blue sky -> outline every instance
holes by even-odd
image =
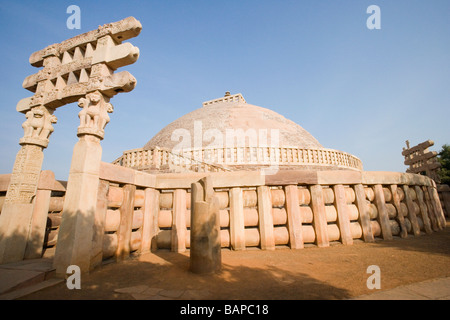
[[[272,109],[304,127],[325,147],[349,152],[362,160],[365,170],[405,172],[401,151],[408,138],[413,146],[428,139],[436,141],[432,150],[439,151],[442,145],[450,141],[450,0],[401,0],[389,1],[373,0],[295,1],[255,0],[199,1],[195,0],[121,1],[41,1],[0,1],[0,25],[3,31],[0,58],[2,62],[0,140],[0,173],[10,173],[23,131],[21,124],[26,118],[15,110],[18,100],[33,95],[21,86],[25,77],[39,71],[28,63],[29,56],[36,51],[107,23],[133,16],[142,22],[143,28],[140,36],[129,40],[140,49],[140,57],[136,64],[119,69],[131,72],[139,80],[134,91],[117,95],[111,101],[115,108],[102,143],[104,161],[111,162],[126,150],[141,147],[166,125],[181,116],[200,107],[202,102],[223,96],[224,92],[242,93],[248,103]],[[56,109],[58,120],[45,153],[43,169],[52,169],[58,179],[67,179],[73,147],[77,140],[76,134],[79,109],[75,103]],[[374,4],[381,8],[381,30],[370,30],[366,27],[367,7]],[[71,30],[66,27],[67,7],[74,4],[81,8],[81,30]]]

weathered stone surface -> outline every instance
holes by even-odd
[[[215,196],[210,177],[206,177],[197,182],[192,184],[191,193],[191,219],[190,242],[190,270],[195,273],[204,274],[218,272],[221,268],[221,248],[220,227],[219,204],[218,198]]]
[[[210,173],[176,173],[158,174],[156,177],[156,187],[162,189],[185,188],[190,188],[192,183],[196,182],[206,176],[210,176],[214,188],[229,187],[252,186],[256,186],[263,185],[266,177],[259,172],[229,172],[226,174],[212,172]]]
[[[99,174],[101,179],[103,179],[114,182],[121,183],[134,184],[141,187],[149,187],[153,188],[156,187],[156,176],[154,175],[119,166],[104,162],[101,162],[100,166],[100,170]]]
[[[27,244],[26,249],[24,256],[25,259],[32,259],[41,258],[43,250],[45,235],[51,195],[51,190],[37,190],[35,199],[34,204],[30,228],[30,232],[28,236]]]
[[[57,274],[64,275],[68,266],[73,264],[78,265],[83,272],[89,272],[90,269],[93,228],[95,221],[95,213],[97,206],[97,195],[99,180],[99,172],[102,150],[99,139],[88,135],[81,137],[74,148],[66,195],[65,196],[64,207],[57,245],[55,255],[54,264]]]
[[[407,237],[407,232],[403,214],[401,212],[402,208],[401,207],[400,198],[397,185],[391,185],[390,188],[392,196],[392,201],[395,207],[397,213],[396,217],[399,224],[400,230],[400,235],[403,239]]]
[[[24,258],[26,248],[29,241],[34,240],[30,236],[34,207],[34,200],[37,190],[43,159],[42,147],[34,144],[24,144],[17,154],[4,203],[0,217],[0,264],[5,263],[19,261]],[[31,244],[28,245],[34,247],[38,245],[37,243]]]
[[[337,223],[339,228],[340,234],[340,239],[343,245],[349,245],[353,244],[353,239],[351,231],[348,207],[346,203],[345,192],[343,185],[339,184],[332,187],[335,195],[334,200],[334,205],[336,209],[337,213]]]
[[[270,190],[268,186],[261,186],[257,188],[258,202],[258,213],[259,223],[260,241],[261,249],[266,250],[275,250],[275,242],[273,229],[272,203],[270,195]]]
[[[186,190],[180,189],[176,189],[174,193],[174,201],[173,216],[172,227],[171,240],[172,246],[171,250],[175,252],[184,252],[186,249],[186,200],[187,194]],[[191,219],[191,231],[192,229],[192,221]]]
[[[387,211],[386,206],[385,196],[381,185],[379,184],[378,184],[374,186],[375,198],[375,202],[377,207],[378,213],[377,219],[381,227],[382,235],[384,240],[392,240],[392,235],[391,228],[389,223],[389,219]]]
[[[244,211],[243,192],[241,188],[231,188],[229,192],[230,202],[230,237],[231,247],[235,250],[245,250],[245,230]]]
[[[160,210],[159,209],[159,193],[157,190],[150,188],[145,188],[145,197],[143,211],[142,237],[140,250],[142,254],[148,252],[152,249],[156,248],[156,243],[155,239],[158,231],[158,218]]]
[[[410,222],[412,227],[413,233],[416,236],[420,235],[420,228],[418,223],[416,214],[414,209],[413,200],[411,196],[410,187],[406,185],[403,185],[403,189],[405,197],[405,201],[408,209],[408,218]]]
[[[299,249],[304,247],[303,241],[302,224],[302,219],[300,211],[299,201],[298,196],[298,189],[297,185],[291,185],[285,187],[286,197],[286,202],[287,222],[289,233],[289,244],[292,249]]]
[[[325,208],[322,187],[319,185],[313,185],[310,187],[311,197],[311,207],[314,215],[313,222],[314,228],[316,235],[316,243],[318,247],[329,247],[329,242],[327,225]]]
[[[50,55],[58,56],[65,52],[82,45],[91,43],[95,41],[99,38],[107,35],[111,35],[115,41],[119,43],[134,37],[138,36],[142,28],[140,22],[133,17],[129,17],[119,21],[107,24],[98,27],[98,29],[87,32],[64,41],[58,44],[54,44],[32,54],[29,60],[30,64],[36,67],[41,67],[44,62],[44,58]]]
[[[41,105],[33,108],[26,112],[26,121],[22,125],[24,132],[24,137],[20,139],[19,143],[22,145],[27,144],[34,144],[46,148],[49,142],[49,138],[51,134],[54,130],[52,124],[57,122],[57,118],[52,114],[53,110],[47,108]]]
[[[142,27],[139,21],[132,17],[117,22],[102,26],[95,30],[85,33],[64,41],[58,44],[54,44],[32,54],[30,58],[31,65],[44,68],[38,72],[26,78],[23,83],[23,87],[35,93],[33,97],[22,99],[18,104],[16,109],[21,112],[26,112],[37,106],[44,106],[54,109],[63,105],[74,102],[88,94],[97,90],[110,98],[121,91],[126,92],[130,91],[136,86],[136,79],[126,70],[113,75],[114,70],[120,67],[134,63],[139,58],[139,49],[128,43],[121,44],[122,41],[138,35]]]
[[[134,207],[134,197],[136,189],[136,186],[132,185],[125,185],[123,188],[124,195],[124,199],[122,204],[119,209],[120,213],[120,219],[119,230],[117,231],[118,237],[118,244],[115,256],[117,260],[122,260],[128,257],[131,251],[131,238],[133,217]]]
[[[102,26],[95,30],[47,47],[31,55],[30,62],[34,67],[44,67],[39,72],[26,78],[22,86],[36,94],[32,97],[23,99],[17,105],[17,111],[26,113],[27,119],[23,125],[25,134],[20,143],[26,147],[33,144],[45,148],[53,128],[51,124],[56,122],[56,118],[52,115],[52,110],[65,104],[77,101],[82,109],[79,114],[80,124],[77,132],[79,139],[74,148],[65,198],[54,262],[57,275],[64,276],[67,266],[74,264],[79,266],[82,272],[87,272],[101,261],[104,246],[102,242],[107,203],[107,186],[101,183],[100,202],[98,202],[100,172],[102,151],[100,141],[104,136],[104,128],[110,120],[108,114],[114,110],[108,99],[119,92],[132,90],[137,82],[128,72],[113,73],[118,67],[134,63],[139,55],[139,50],[130,44],[121,45],[121,41],[138,35],[141,29],[140,22],[131,17],[121,21]],[[129,253],[130,240],[128,236],[132,229],[123,231],[122,222],[117,238],[116,256],[121,257]],[[121,204],[121,222],[133,213],[133,206],[128,216],[123,213],[125,207],[134,202],[134,193],[130,200],[125,196]]]

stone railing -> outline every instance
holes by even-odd
[[[234,166],[298,166],[321,167],[336,167],[341,169],[356,170],[363,170],[362,163],[360,159],[350,154],[332,149],[303,149],[295,147],[226,147],[222,148],[199,148],[186,150],[172,151],[160,148],[146,149],[135,149],[124,152],[122,156],[112,163],[122,166],[142,170],[154,168],[159,169],[165,167],[170,168],[176,172],[185,171],[196,171],[200,172],[209,171],[229,171],[225,168],[230,168]]]
[[[202,178],[207,174],[211,176],[212,183],[220,205],[221,247],[236,250],[257,247],[264,250],[271,250],[278,246],[285,246],[296,249],[311,245],[326,247],[336,241],[349,246],[356,240],[371,242],[377,239],[391,239],[395,236],[402,237],[415,236],[440,230],[445,227],[445,219],[434,181],[421,175],[389,172],[324,171],[298,171],[280,172],[276,175],[266,176],[258,172],[238,172],[150,174],[102,162],[100,178],[101,182],[99,191],[98,220],[105,222],[96,226],[97,256],[101,253],[102,259],[116,259],[153,250],[169,250],[180,253],[190,248],[190,236],[191,184]]]
[[[33,201],[35,203],[32,216],[30,233],[32,240],[27,247],[23,258],[28,259],[40,258],[44,251],[50,247],[54,247],[57,241],[58,230],[61,222],[62,212],[66,190],[67,182],[56,180],[53,172],[46,170],[41,172],[36,194]],[[7,189],[11,179],[11,174],[2,174],[0,177],[0,212],[2,211]]]
[[[164,148],[141,149],[136,149],[125,151],[121,157],[112,162],[113,164],[142,171],[151,171],[153,170],[171,172],[225,172],[230,170],[223,166],[199,160],[184,153],[176,153]]]
[[[216,196],[219,198],[220,206],[221,241],[222,247],[237,250],[244,250],[249,247],[271,250],[278,246],[287,246],[294,249],[302,248],[309,244],[327,248],[334,240],[349,245],[358,239],[367,242],[371,242],[377,239],[391,240],[393,236],[406,237],[440,230],[445,227],[445,217],[434,182],[430,179],[419,175],[389,172],[321,171],[293,171],[262,177],[259,173],[249,172],[215,173],[211,174]],[[156,248],[182,252],[190,247],[190,184],[204,176],[200,174],[187,174],[180,176],[173,174],[157,175],[156,186],[159,191],[159,209],[157,221]]]
[[[401,237],[416,236],[441,230],[446,224],[444,213],[449,216],[449,188],[437,189],[433,179],[416,174],[387,172],[364,172],[345,170],[326,171],[298,170],[280,171],[273,175],[265,175],[260,172],[228,172],[151,174],[103,162],[100,167],[96,209],[93,213],[92,226],[86,226],[83,230],[93,229],[92,241],[86,243],[89,247],[90,256],[85,257],[93,269],[107,259],[121,260],[132,254],[164,249],[181,253],[190,247],[190,236],[191,184],[209,174],[216,195],[220,201],[221,247],[239,250],[255,247],[270,251],[279,245],[297,249],[312,245],[326,247],[335,241],[349,246],[356,240],[370,242],[376,239],[391,239],[395,236]],[[58,225],[63,207],[66,187],[63,182],[55,181],[51,172],[42,172],[35,201],[32,232],[41,239],[40,245],[42,250],[43,238],[51,236],[50,244],[46,241],[44,245],[57,245]],[[0,180],[0,211],[9,180],[9,175],[1,175]]]

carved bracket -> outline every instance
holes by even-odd
[[[104,129],[110,120],[108,113],[113,113],[113,106],[108,102],[109,98],[105,97],[103,94],[98,91],[93,91],[95,92],[88,93],[85,98],[81,98],[78,100],[78,104],[82,109],[78,115],[80,119],[80,125],[77,134],[79,137],[87,134],[96,136],[103,140],[104,134]]]
[[[22,125],[24,132],[24,137],[20,139],[19,143],[22,145],[27,144],[32,144],[40,146],[44,148],[48,146],[50,134],[54,131],[52,124],[57,122],[56,116],[52,114],[53,110],[49,111],[46,107],[42,106],[35,107],[26,113],[26,121]]]

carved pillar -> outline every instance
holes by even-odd
[[[37,246],[40,244],[31,244],[30,230],[37,187],[44,157],[42,150],[48,146],[49,137],[53,131],[52,123],[56,123],[56,117],[52,114],[53,110],[45,108],[42,104],[30,109],[26,114],[26,120],[22,126],[24,129],[24,136],[20,140],[21,148],[17,154],[13,169],[10,183],[7,192],[2,212],[0,216],[0,264],[23,260],[27,246]]]
[[[245,250],[245,231],[244,212],[243,193],[242,188],[234,187],[236,188],[230,188],[229,194],[230,210],[230,239],[231,247],[235,250]]]
[[[190,270],[195,273],[202,274],[217,272],[221,270],[221,249],[220,226],[219,200],[214,194],[211,177],[208,176],[191,185],[191,218],[190,249]]]
[[[89,272],[93,267],[90,260],[95,220],[95,212],[97,204],[97,199],[102,148],[100,142],[104,135],[104,129],[109,120],[107,113],[112,111],[112,105],[108,102],[109,98],[98,91],[87,93],[86,98],[80,98],[78,104],[82,109],[79,114],[80,122],[78,129],[79,140],[74,147],[63,211],[54,260],[54,265],[57,275],[65,275],[67,267],[71,265],[78,265],[82,272]]]

